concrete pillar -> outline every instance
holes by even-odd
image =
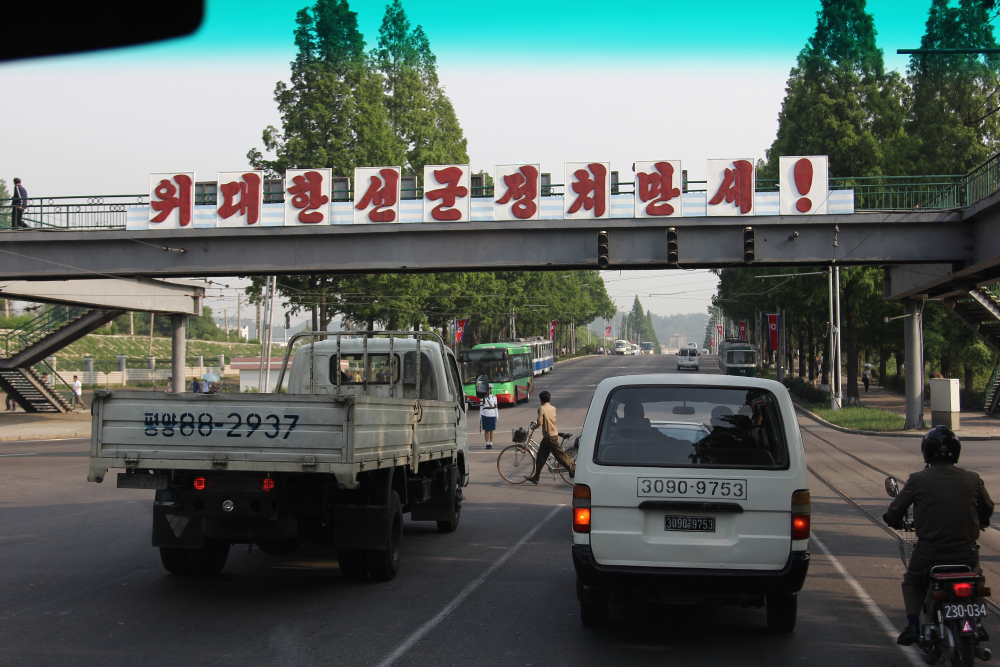
[[[198,355],[196,356],[195,357],[195,362],[194,366],[198,368],[200,368],[204,367],[204,360],[202,355]]]
[[[49,356],[46,360],[49,365],[53,371],[57,371],[57,356]]]
[[[220,370],[220,375],[225,366],[225,355],[220,353],[217,357],[217,365]]]
[[[186,376],[185,372],[186,354],[186,322],[187,316],[182,314],[171,314],[172,344],[172,367],[173,387],[175,393],[184,393],[186,389]]]
[[[117,369],[119,372],[123,372],[126,370],[127,356],[123,354],[117,354]]]
[[[918,300],[908,299],[904,301],[904,306],[907,317],[904,318],[905,370],[906,418],[904,428],[908,429],[925,428],[923,405],[923,360],[922,337],[922,322],[920,312],[920,304]]]
[[[89,355],[85,355],[84,360],[84,376],[82,381],[86,384],[94,384],[94,372],[93,357]]]
[[[154,371],[156,367],[156,358],[153,356],[147,356],[147,370]]]

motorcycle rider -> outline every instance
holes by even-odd
[[[977,537],[989,524],[995,507],[978,473],[956,467],[961,449],[960,439],[947,426],[936,426],[922,438],[921,450],[926,466],[922,471],[912,473],[882,518],[890,527],[901,529],[909,507],[914,506],[914,523],[918,540],[902,582],[902,590],[908,626],[897,638],[897,644],[908,646],[919,640],[920,632],[918,616],[924,600],[928,584],[924,574],[932,567],[938,565],[966,565],[980,574]]]

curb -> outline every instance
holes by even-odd
[[[87,431],[81,431],[70,433],[48,434],[31,434],[12,436],[6,436],[0,435],[0,442],[9,442],[31,440],[53,440],[91,438],[91,432],[89,428]]]
[[[815,413],[804,408],[793,401],[793,404],[796,410],[808,416],[823,425],[837,431],[848,434],[885,437],[922,437],[926,431],[913,430],[905,431],[872,431],[851,429],[834,424],[824,419]],[[959,439],[967,441],[983,441],[1000,440],[1000,436],[983,436],[971,435],[965,436],[959,435]]]
[[[599,355],[580,355],[582,356],[573,357],[563,360],[558,360],[554,362],[554,366],[557,364],[562,364],[583,359],[588,359],[586,358],[601,356]]]

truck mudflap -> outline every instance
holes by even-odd
[[[385,549],[388,541],[389,527],[389,517],[388,506],[337,504],[335,508],[334,531],[334,546],[341,548],[374,550]]]
[[[152,541],[152,547],[166,547],[200,549],[203,545],[202,516],[188,516],[179,513],[177,503],[157,499],[154,503]],[[158,498],[162,492],[157,492]]]

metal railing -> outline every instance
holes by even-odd
[[[73,393],[71,384],[64,379],[45,359],[33,365],[32,369],[44,380],[47,373],[49,377],[47,385],[50,390],[60,395],[67,403],[71,403],[71,397]]]
[[[28,198],[23,211],[23,221],[31,228],[68,229],[124,229],[126,225],[127,208],[131,206],[146,206],[148,202],[148,195],[104,195],[100,196],[84,196]],[[11,229],[13,220],[12,211],[12,199],[0,199],[0,229]]]
[[[6,334],[4,350],[5,356],[10,357],[26,349],[51,333],[88,312],[87,308],[58,305],[52,307],[21,327]]]

